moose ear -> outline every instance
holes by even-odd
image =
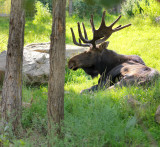
[[[109,44],[109,41],[105,41],[107,42],[104,42],[99,45],[98,44],[98,49],[102,51],[102,50],[107,48]]]

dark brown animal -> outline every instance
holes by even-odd
[[[109,42],[105,42],[110,36],[112,33],[118,31],[131,25],[132,24],[124,25],[126,26],[121,26],[121,25],[113,29],[112,28],[116,22],[120,19],[121,16],[114,22],[108,27],[105,24],[105,11],[104,11],[101,24],[98,30],[95,30],[94,24],[93,21],[93,16],[91,16],[91,21],[90,19],[93,34],[93,38],[92,40],[88,40],[88,39],[85,27],[83,23],[82,23],[84,31],[85,38],[83,37],[80,26],[79,21],[78,24],[78,29],[80,40],[79,38],[79,43],[76,41],[74,33],[72,27],[71,30],[74,44],[78,45],[79,46],[90,46],[89,50],[77,55],[73,57],[69,60],[68,65],[69,69],[76,70],[79,68],[81,68],[88,74],[92,76],[92,78],[96,77],[99,73],[101,75],[100,80],[99,78],[98,84],[93,86],[88,89],[83,90],[82,92],[87,91],[93,91],[103,87],[108,88],[112,88],[116,86],[117,85],[121,86],[137,84],[140,85],[147,83],[159,75],[159,72],[154,69],[147,67],[143,61],[139,56],[135,55],[127,55],[117,54],[116,52],[107,49]],[[81,42],[82,40],[84,43],[83,45]]]

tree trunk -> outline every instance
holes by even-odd
[[[9,36],[7,52],[6,63],[5,78],[4,78],[2,94],[1,107],[1,115],[4,126],[9,122],[12,124],[12,129],[14,134],[17,135],[19,134],[19,128],[21,128],[21,114],[22,94],[22,67],[23,55],[24,35],[24,29],[25,21],[24,12],[22,6],[22,4],[23,0],[12,0],[11,3],[10,25],[9,30]]]
[[[48,96],[48,133],[50,136],[53,135],[60,135],[61,128],[60,130],[61,120],[65,119],[64,118],[64,91],[65,71],[65,12],[66,0],[53,0],[53,15],[52,32],[51,37],[50,56],[50,75],[49,79]],[[55,123],[59,127],[55,130],[53,130],[55,126]],[[51,144],[48,146],[52,146]],[[51,133],[55,132],[54,133],[54,134]]]
[[[72,0],[69,0],[69,16],[72,16],[72,10],[73,12],[72,6],[73,2],[72,4]]]

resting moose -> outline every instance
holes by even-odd
[[[84,37],[82,34],[80,24],[78,21],[79,42],[77,42],[72,27],[71,30],[74,44],[78,45],[79,46],[90,46],[89,50],[77,55],[73,57],[69,60],[68,65],[69,69],[76,70],[79,68],[81,68],[89,75],[93,78],[99,75],[98,74],[102,75],[101,76],[98,82],[98,85],[93,86],[88,89],[83,90],[82,92],[87,91],[93,91],[103,87],[108,88],[112,88],[116,86],[117,85],[122,86],[131,85],[135,84],[142,85],[147,83],[159,75],[159,72],[152,68],[146,66],[142,59],[139,56],[135,55],[127,55],[117,54],[116,52],[107,49],[109,42],[105,42],[111,35],[113,33],[127,27],[131,25],[132,24],[130,24],[123,26],[120,25],[114,29],[112,28],[115,24],[121,17],[121,16],[117,17],[119,18],[113,22],[110,26],[106,26],[105,23],[105,10],[103,13],[102,20],[101,24],[98,30],[95,29],[93,21],[93,15],[91,15],[91,19],[90,21],[92,29],[93,34],[93,38],[92,40],[88,40],[88,39],[85,27],[83,23],[82,22],[84,33]]]

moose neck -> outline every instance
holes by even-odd
[[[101,74],[105,72],[107,73],[114,68],[120,64],[121,64],[129,59],[127,57],[126,55],[118,54],[115,52],[111,50],[105,49],[104,49],[102,53],[100,62],[96,65],[96,67],[101,75],[103,75]]]

